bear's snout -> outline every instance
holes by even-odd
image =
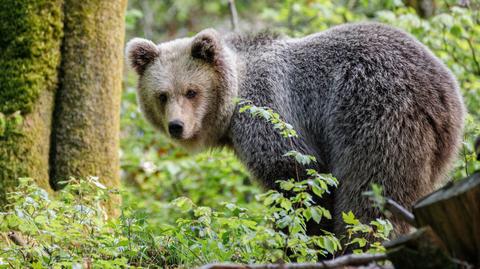
[[[168,130],[171,137],[173,138],[180,139],[182,136],[184,123],[182,121],[178,120],[174,120],[168,123]]]

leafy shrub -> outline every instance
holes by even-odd
[[[292,191],[297,194],[288,198],[273,190],[257,196],[265,206],[265,211],[253,211],[228,202],[221,203],[217,211],[209,207],[196,205],[188,197],[180,197],[165,205],[164,209],[172,211],[170,216],[177,216],[171,225],[167,222],[153,225],[148,222],[145,212],[123,207],[121,218],[108,220],[106,210],[102,205],[111,193],[94,176],[83,180],[70,180],[67,186],[53,198],[30,179],[21,179],[19,189],[8,197],[12,202],[10,210],[0,214],[0,234],[11,239],[0,242],[0,268],[31,266],[33,268],[59,268],[64,266],[76,268],[85,265],[101,268],[115,268],[129,265],[145,267],[189,267],[215,261],[230,261],[247,263],[260,262],[274,262],[280,260],[314,261],[328,253],[333,254],[342,248],[339,240],[332,234],[327,232],[322,236],[306,236],[305,222],[310,219],[320,222],[322,217],[330,218],[330,213],[321,207],[313,205],[311,197],[306,190],[317,189],[316,193],[326,191],[322,186],[336,182],[332,177],[311,173],[312,178],[301,182],[287,181],[278,182],[284,190]],[[345,218],[349,235],[364,233],[372,234],[383,241],[388,237],[389,223],[379,220],[372,222],[372,226],[361,224],[350,212]],[[357,236],[347,244],[358,244],[360,253],[367,244],[365,239]],[[384,251],[379,242],[370,243],[369,251]]]
[[[44,190],[37,187],[32,179],[22,179],[17,191],[10,194],[11,210],[0,215],[0,231],[9,235],[11,242],[4,246],[1,264],[17,267],[28,263],[35,268],[58,266],[80,266],[85,263],[90,266],[115,267],[130,265],[141,266],[191,266],[216,261],[232,261],[245,263],[285,261],[317,261],[320,256],[333,255],[343,248],[340,241],[334,234],[326,231],[321,236],[309,236],[306,232],[306,222],[310,220],[320,223],[323,218],[331,219],[331,213],[320,205],[316,205],[312,195],[322,196],[339,183],[330,175],[318,174],[315,170],[309,169],[307,179],[293,179],[278,181],[280,189],[291,194],[287,197],[281,192],[273,190],[255,196],[263,205],[262,210],[251,210],[231,202],[212,201],[215,207],[200,206],[187,197],[180,197],[162,206],[166,218],[174,218],[174,222],[164,221],[153,225],[146,220],[147,213],[141,208],[131,209],[137,199],[127,194],[121,217],[117,219],[109,219],[102,203],[109,199],[111,193],[94,176],[83,180],[71,179],[63,190],[52,200]],[[366,240],[361,233],[386,241],[391,227],[388,221],[379,220],[371,222],[372,226],[361,224],[351,212],[343,217],[348,225],[348,245],[357,244],[356,252],[362,252],[368,245],[369,251],[384,251],[380,242]],[[245,103],[241,109],[270,122],[287,140],[296,137],[296,132],[271,109]],[[197,172],[202,172],[192,164],[179,168],[166,162],[165,167],[157,168],[150,165],[148,174],[166,172],[166,177],[186,171],[193,167]],[[290,150],[285,155],[293,158],[300,164],[308,164],[316,158]],[[177,192],[182,189],[180,182],[173,182],[166,188]],[[214,171],[219,165],[215,164],[205,171]],[[195,200],[203,201],[204,193]],[[194,181],[185,186],[195,185]],[[173,192],[172,197],[180,195]],[[230,169],[226,174],[231,175]]]
[[[12,240],[4,240],[1,244],[0,267],[9,267],[22,268],[28,264],[34,268],[40,268],[68,266],[79,266],[84,263],[93,263],[94,265],[115,267],[125,265],[128,259],[120,256],[122,243],[125,239],[121,229],[116,230],[113,221],[107,220],[107,211],[100,205],[108,198],[109,192],[96,178],[93,177],[79,181],[72,179],[64,190],[60,191],[54,199],[44,190],[36,186],[33,180],[26,178],[20,179],[20,184],[15,192],[9,194],[8,199],[12,202],[8,211],[0,214],[0,230],[4,238],[8,237]]]

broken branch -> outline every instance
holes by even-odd
[[[198,269],[329,269],[347,266],[352,266],[365,265],[374,262],[386,260],[387,258],[386,254],[352,254],[350,255],[345,255],[335,259],[324,261],[317,263],[309,263],[287,264],[269,264],[249,265],[227,264],[212,264],[204,265]]]
[[[230,12],[231,18],[231,22],[233,32],[238,30],[238,15],[235,4],[234,0],[228,0],[228,4]]]
[[[415,218],[413,214],[405,208],[393,200],[389,198],[386,198],[385,204],[385,208],[389,211],[395,216],[405,221],[409,224],[415,227],[417,227],[415,220]]]

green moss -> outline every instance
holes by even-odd
[[[21,125],[14,128],[12,124],[5,124],[6,129],[2,133],[0,137],[0,204],[5,202],[5,193],[15,188],[18,177],[34,177],[42,187],[48,187],[48,163],[51,117],[53,107],[54,93],[57,82],[57,71],[60,61],[60,46],[62,35],[62,0],[2,0],[0,4],[0,37],[0,98],[0,112],[6,115],[7,123],[19,117],[8,117],[17,110],[22,116],[24,121]]]
[[[59,59],[58,42],[61,38],[62,32],[62,7],[60,1],[42,0],[5,0],[0,2],[0,21],[5,22],[0,24],[0,49],[1,53],[0,58],[0,98],[0,112],[11,113],[18,111],[25,113],[32,111],[32,107],[41,92],[45,87],[52,89],[56,81],[56,70]]]

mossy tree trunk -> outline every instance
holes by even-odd
[[[0,98],[0,111],[6,115],[19,111],[23,117],[23,123],[16,129],[12,127],[15,117],[0,117],[0,203],[5,201],[5,193],[12,190],[16,186],[18,177],[32,177],[43,187],[57,189],[59,181],[74,177],[98,176],[104,184],[111,187],[119,185],[119,159],[118,155],[119,137],[119,116],[123,57],[125,0],[22,0],[0,0],[0,18],[4,23],[0,24]]]
[[[117,186],[119,179],[119,160],[118,156],[119,136],[119,114],[123,58],[125,0],[65,0],[64,17],[64,39],[62,53],[62,72],[61,85],[57,94],[54,121],[54,130],[50,179],[53,186],[58,187],[57,181],[67,179],[71,176],[83,177],[91,175],[99,176],[100,180],[108,186]]]
[[[51,124],[55,90],[57,82],[57,69],[60,63],[60,48],[62,36],[62,0],[1,0],[0,5],[0,77],[0,112],[7,117],[2,116],[0,132],[0,205],[5,203],[5,194],[15,188],[19,177],[34,177],[42,188],[49,189],[48,176]],[[23,116],[23,123],[17,120]],[[16,116],[7,116],[15,112]]]

